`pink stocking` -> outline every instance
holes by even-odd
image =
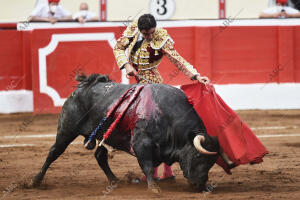
[[[167,164],[164,163],[164,170],[163,174],[161,178],[173,177],[171,176],[173,176],[172,167],[167,165]]]
[[[158,168],[160,167],[156,167],[155,169],[154,167],[154,173],[153,177],[156,178],[158,178]]]

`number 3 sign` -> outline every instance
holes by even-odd
[[[150,0],[150,11],[153,16],[157,19],[170,19],[173,15],[175,11],[175,4],[174,0]]]

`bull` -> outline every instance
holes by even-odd
[[[187,99],[182,90],[168,85],[160,84],[149,84],[144,87],[135,103],[128,110],[120,123],[119,123],[105,143],[114,148],[135,155],[141,168],[147,179],[148,188],[155,192],[159,192],[159,187],[153,176],[154,168],[158,166],[163,162],[169,165],[178,162],[185,178],[194,186],[203,190],[208,179],[208,172],[216,162],[219,155],[220,149],[217,138],[208,135],[203,122]],[[51,148],[45,162],[40,171],[33,179],[33,186],[38,187],[41,183],[49,166],[62,154],[70,143],[80,135],[84,136],[86,142],[90,134],[95,128],[111,107],[113,103],[121,97],[123,93],[136,85],[119,84],[111,81],[107,75],[93,74],[88,77],[82,74],[75,78],[79,82],[76,89],[68,98],[64,104],[59,119],[56,140],[54,144]],[[110,183],[114,183],[119,181],[110,168],[108,162],[108,150],[103,146],[98,146],[94,155],[100,167],[106,175]],[[97,132],[96,139],[101,140],[107,126]],[[93,149],[97,141],[93,140],[88,146],[89,149]]]

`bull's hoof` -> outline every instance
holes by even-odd
[[[42,182],[42,177],[40,175],[36,175],[32,180],[32,184],[31,182],[32,187],[36,188],[40,186]]]
[[[120,181],[118,178],[114,178],[116,179],[109,180],[109,184],[112,185],[116,185],[121,182]]]
[[[161,193],[161,189],[159,188],[154,188],[150,190],[152,191],[150,192],[153,192],[155,194],[160,194]]]
[[[161,192],[161,191],[160,187],[156,184],[151,184],[153,185],[148,186],[148,190],[155,194],[160,194]]]
[[[190,186],[194,191],[195,189],[195,192],[206,192],[210,189],[208,189],[209,187],[204,184],[199,184],[188,182]]]

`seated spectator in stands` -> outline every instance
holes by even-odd
[[[73,19],[80,22],[81,23],[89,22],[93,21],[97,21],[99,20],[96,14],[90,11],[89,12],[88,4],[86,3],[81,3],[80,6],[80,11],[75,14],[74,13]]]
[[[60,0],[48,0],[48,4],[41,6],[37,6],[32,12],[30,21],[38,21],[49,22],[53,24],[59,21],[71,21],[73,20],[70,12],[66,10],[60,5],[59,4]]]
[[[276,6],[271,7],[264,10],[262,12],[260,15],[260,18],[295,18],[300,17],[300,14],[299,10],[295,9],[291,7],[287,6],[287,0],[276,0]]]

